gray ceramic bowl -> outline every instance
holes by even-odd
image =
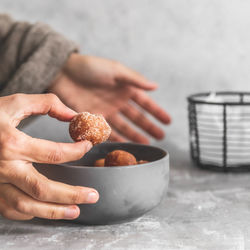
[[[75,221],[85,224],[109,224],[118,223],[134,219],[142,215],[157,206],[166,194],[168,185],[169,175],[169,155],[163,150],[156,147],[130,143],[104,143],[96,146],[79,161],[56,165],[40,164],[35,164],[36,169],[46,176],[51,179],[69,184],[92,187],[99,191],[100,197],[99,201],[95,204],[80,205],[81,214]],[[91,167],[96,159],[104,158],[107,153],[117,149],[126,150],[136,156],[137,160],[146,160],[150,163],[130,166],[114,167]]]

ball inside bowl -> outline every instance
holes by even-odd
[[[92,148],[83,158],[78,161],[72,162],[65,164],[52,165],[46,164],[34,164],[38,171],[50,179],[66,183],[72,185],[86,186],[95,188],[99,192],[100,198],[96,204],[85,204],[79,205],[81,212],[80,216],[74,221],[90,225],[111,224],[123,222],[138,218],[158,205],[167,192],[169,176],[169,157],[168,153],[161,149],[153,146],[144,145],[132,143],[103,143]],[[93,167],[96,160],[104,157],[113,150],[124,150],[134,155],[137,160],[144,160],[149,161],[149,163],[126,166],[114,167]]]

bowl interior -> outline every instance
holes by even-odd
[[[94,147],[81,159],[77,161],[74,161],[66,163],[65,165],[76,166],[94,166],[94,162],[98,159],[103,158],[110,152],[114,150],[123,150],[128,152],[132,154],[136,157],[137,161],[141,160],[145,160],[151,162],[157,161],[165,157],[167,154],[165,151],[159,148],[153,146],[131,143],[103,143]]]

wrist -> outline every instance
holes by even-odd
[[[70,75],[71,75],[74,70],[76,66],[77,65],[79,64],[79,60],[80,56],[82,58],[83,56],[77,53],[71,53],[71,54],[66,62],[63,67],[62,70],[65,74]]]
[[[57,87],[61,81],[62,77],[63,79],[63,74],[64,74],[62,70],[59,72],[58,73],[51,83],[50,85],[45,92],[45,93],[50,92],[54,93],[54,91]]]
[[[70,54],[67,60],[64,64],[61,69],[57,74],[46,91],[47,92],[55,92],[56,89],[59,84],[65,76],[65,75],[69,75],[68,74],[73,67],[74,61],[75,61],[77,56],[78,56],[78,53],[74,52]]]

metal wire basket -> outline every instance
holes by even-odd
[[[190,147],[191,157],[198,166],[202,168],[223,171],[250,171],[250,92],[217,92],[215,93],[201,93],[192,95],[188,97],[189,130],[190,136]]]

